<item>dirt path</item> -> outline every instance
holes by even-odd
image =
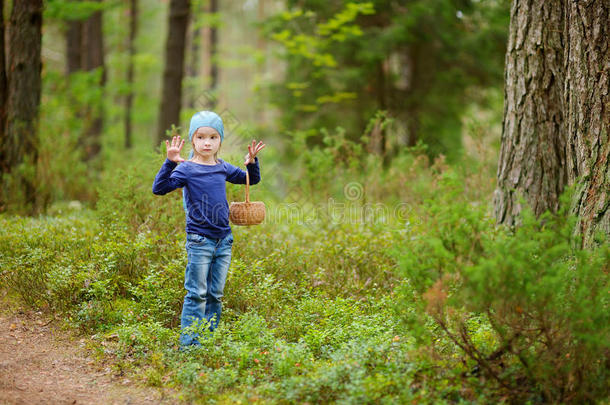
[[[100,369],[87,355],[80,342],[72,339],[63,332],[57,332],[53,323],[42,317],[41,313],[29,312],[10,313],[4,310],[0,315],[0,404],[171,404],[179,402],[152,388],[137,386],[127,379],[115,377],[109,367]]]

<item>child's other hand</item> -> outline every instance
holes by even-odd
[[[174,136],[171,141],[171,146],[168,140],[165,141],[166,145],[167,155],[167,159],[168,159],[176,163],[184,162],[185,160],[180,156],[180,152],[184,144],[184,140],[181,139],[180,136]]]
[[[255,162],[255,155],[266,146],[261,140],[257,145],[255,140],[252,140],[252,144],[247,147],[249,151],[247,155],[246,153],[244,165]]]

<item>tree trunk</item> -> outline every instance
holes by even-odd
[[[83,25],[82,21],[76,20],[71,20],[66,22],[68,26],[66,34],[66,74],[69,75],[82,69],[82,53],[81,49],[82,45],[82,29]]]
[[[188,87],[188,91],[186,105],[193,110],[196,106],[197,98],[197,93],[200,87],[196,80],[199,76],[199,61],[201,29],[195,29],[190,34],[190,41],[188,63],[186,67],[186,74],[190,81],[190,86]]]
[[[553,2],[541,0],[515,0],[512,6],[509,39],[506,57],[504,122],[498,172],[498,183],[494,198],[496,219],[500,223],[511,225],[518,224],[522,206],[520,202],[521,196],[537,216],[547,210],[556,211],[559,205],[559,196],[566,186],[581,182],[573,202],[573,211],[580,219],[577,231],[582,233],[584,243],[588,245],[594,232],[600,231],[610,236],[610,220],[608,190],[610,181],[608,159],[609,151],[608,138],[610,119],[608,108],[610,52],[608,41],[609,0],[594,0],[584,3],[564,0]]]
[[[129,59],[127,77],[127,82],[129,90],[125,100],[126,104],[125,111],[125,148],[131,148],[132,144],[132,110],[134,91],[133,92],[134,63],[133,63],[135,52],[135,39],[137,30],[138,4],[138,0],[130,0],[130,27],[128,41],[128,49]]]
[[[202,35],[203,50],[201,53],[201,73],[205,79],[205,85],[208,89],[202,96],[198,97],[197,104],[197,108],[201,108],[211,110],[215,109],[218,102],[216,91],[218,84],[219,78],[218,59],[217,55],[218,33],[215,23],[201,29]],[[216,0],[210,0],[207,5],[207,11],[208,15],[213,16],[218,12],[218,4]]]
[[[610,144],[609,140],[610,124],[610,0],[594,0],[586,2],[566,1],[567,28],[565,44],[568,50],[566,54],[565,113],[568,137],[567,144],[567,171],[569,184],[578,183],[571,210],[579,217],[578,231],[582,233],[584,245],[589,245],[596,231],[610,236],[610,160]]]
[[[210,66],[210,90],[217,100],[215,92],[216,92],[218,85],[219,80],[218,57],[218,28],[215,23],[210,29],[210,46],[209,50]],[[214,15],[218,13],[218,0],[210,0],[210,14]]]
[[[6,134],[6,107],[8,92],[5,51],[5,35],[4,12],[3,14],[4,6],[4,1],[0,0],[0,179],[2,174],[8,172],[10,167],[7,161],[7,154],[4,149],[6,147],[7,143],[5,136]]]
[[[563,25],[563,10],[554,3],[543,0],[514,0],[511,10],[511,20],[506,59],[503,131],[498,172],[498,185],[495,196],[495,214],[498,222],[512,225],[517,223],[522,207],[519,199],[523,197],[537,216],[548,210],[557,211],[560,196],[568,179],[565,172],[565,149],[566,135],[563,122],[562,99],[562,89],[564,85],[562,29]]]
[[[6,143],[3,149],[8,166],[8,170],[12,173],[10,180],[11,186],[7,188],[3,187],[3,203],[7,202],[7,197],[14,198],[14,195],[9,195],[11,189],[21,191],[26,210],[32,213],[36,210],[36,168],[38,153],[37,137],[38,121],[38,114],[41,92],[41,80],[42,0],[22,0],[14,1],[9,25],[8,90],[7,121],[7,135],[4,139]],[[27,166],[27,170],[13,170],[22,164]]]
[[[266,39],[265,38],[262,28],[259,28],[258,31],[256,47],[260,57],[257,64],[257,74],[259,78],[263,78],[268,69],[270,57],[268,56]],[[254,103],[253,107],[256,114],[258,123],[263,126],[268,126],[268,110],[264,103]],[[257,21],[261,22],[267,20],[266,11],[266,0],[258,0],[257,15]]]
[[[166,137],[166,130],[170,129],[172,124],[176,125],[179,123],[182,91],[182,82],[184,70],[185,42],[190,10],[190,0],[171,0],[169,14],[169,29],[166,43],[162,98],[159,115],[158,133],[156,143],[157,147]]]
[[[83,23],[82,54],[83,57],[82,66],[85,71],[92,71],[98,69],[102,69],[99,85],[102,89],[105,87],[106,75],[104,61],[104,55],[102,11],[96,11]],[[83,161],[90,162],[101,152],[101,136],[103,129],[103,95],[97,104],[88,107],[85,113],[85,119],[87,124],[81,142],[84,150]],[[100,2],[103,0],[96,0]]]
[[[377,63],[377,99],[378,109],[385,112],[387,108],[386,95],[386,66],[387,60],[385,59]],[[382,159],[385,168],[389,163],[387,152],[387,132],[381,123],[382,119],[380,118],[377,122],[376,129],[378,133],[379,140],[377,153]]]
[[[407,88],[402,92],[403,98],[407,100],[405,108],[406,114],[405,118],[407,130],[407,146],[411,147],[415,146],[420,139],[420,104],[414,95],[421,92],[423,74],[419,61],[423,59],[423,52],[418,44],[411,44],[406,53],[406,59],[409,64],[409,78]]]
[[[190,7],[193,7],[190,13],[191,19],[191,29],[187,31],[187,44],[188,52],[186,58],[188,61],[185,67],[185,73],[189,80],[189,85],[186,92],[186,100],[185,104],[189,109],[193,109],[197,108],[199,94],[201,86],[201,76],[202,70],[200,62],[200,57],[202,41],[202,28],[198,19],[200,15],[205,15],[205,10],[202,3],[196,2]]]

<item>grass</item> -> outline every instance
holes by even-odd
[[[540,230],[530,229],[525,237],[517,238],[494,228],[487,211],[491,183],[480,171],[471,175],[440,162],[430,164],[420,158],[405,156],[383,176],[386,181],[377,183],[368,178],[351,177],[353,190],[329,187],[326,199],[295,198],[283,200],[262,188],[258,197],[267,203],[268,221],[254,228],[234,227],[233,259],[225,291],[222,323],[215,333],[206,335],[202,348],[180,353],[177,349],[185,264],[183,215],[179,193],[161,198],[151,195],[147,163],[138,161],[139,170],[122,169],[122,187],[101,186],[96,210],[63,203],[51,208],[53,215],[36,218],[0,216],[0,254],[2,289],[23,304],[65,314],[66,324],[84,335],[100,360],[148,385],[178,389],[185,400],[195,403],[485,403],[518,400],[536,402],[555,397],[544,391],[551,381],[542,373],[528,380],[528,368],[519,365],[518,353],[507,353],[489,367],[526,386],[523,393],[478,369],[477,353],[494,353],[506,343],[502,330],[515,325],[485,315],[485,307],[468,308],[467,302],[485,302],[485,294],[467,283],[496,260],[494,254],[503,250],[503,240],[518,244],[533,243],[539,234],[549,250],[557,242]],[[536,262],[523,255],[515,265],[536,272]],[[573,262],[582,269],[595,269],[605,257],[588,255],[591,266]],[[591,356],[605,352],[604,344],[587,346]],[[603,381],[602,363],[587,370]],[[229,188],[230,199],[240,199],[241,188]],[[604,397],[604,389],[592,384],[595,399]],[[287,204],[296,202],[302,211],[286,211]],[[608,275],[603,278],[589,280],[604,288]],[[456,338],[462,330],[471,346]],[[568,334],[560,344],[575,342]],[[553,319],[555,308],[548,308],[548,319]]]

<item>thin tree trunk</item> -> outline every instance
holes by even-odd
[[[387,107],[386,96],[386,72],[384,66],[387,60],[383,60],[378,62],[377,69],[377,88],[378,108],[383,111],[386,111]],[[386,167],[389,162],[387,158],[387,135],[385,130],[382,125],[378,125],[379,137],[379,147],[378,152],[382,159],[384,164]],[[378,124],[381,124],[382,119],[380,119]]]
[[[83,61],[82,66],[85,71],[90,71],[104,66],[104,60],[103,27],[103,16],[102,11],[95,11],[88,19],[84,21],[83,28]],[[102,82],[105,82],[105,71],[102,75]],[[102,0],[95,0],[98,2],[102,2]]]
[[[26,210],[32,213],[37,210],[36,201],[36,168],[38,153],[37,131],[38,127],[38,115],[41,92],[41,76],[42,64],[41,60],[42,20],[42,0],[22,0],[14,1],[9,25],[8,90],[6,149],[4,148],[9,172],[12,172],[10,189],[22,191]],[[21,164],[26,165],[33,170],[18,171],[13,170]],[[3,187],[3,202],[6,202],[7,190]]]
[[[257,73],[260,78],[264,77],[266,70],[267,72],[269,58],[267,54],[267,45],[265,37],[261,28],[258,31],[256,48],[260,55],[259,61],[257,64]],[[268,117],[267,109],[263,103],[255,103],[253,106],[256,112],[257,119],[260,124],[265,126],[267,125]],[[266,4],[266,0],[258,0],[257,15],[257,22],[263,22],[266,18],[266,11],[265,13]]]
[[[218,86],[219,79],[218,58],[218,28],[215,24],[211,27],[210,34],[210,89],[214,94]],[[210,14],[218,14],[218,0],[210,0]]]
[[[131,148],[132,144],[132,109],[134,93],[133,89],[134,77],[134,63],[133,63],[135,52],[135,39],[137,30],[138,4],[138,0],[130,0],[130,26],[128,44],[128,49],[129,59],[127,76],[128,92],[126,97],[125,118],[125,148]]]
[[[79,20],[70,20],[66,22],[68,26],[66,34],[66,74],[69,75],[82,69],[82,31],[83,23]]]
[[[157,146],[166,138],[165,134],[166,130],[170,129],[172,124],[176,125],[179,123],[182,92],[182,83],[184,68],[185,45],[187,28],[190,11],[190,0],[171,0],[169,14],[169,27],[165,53],[165,64],[163,80],[162,100],[160,107],[158,129],[156,144]]]
[[[6,106],[8,95],[8,89],[5,52],[5,35],[4,12],[4,0],[0,0],[0,179],[3,173],[8,173],[10,167],[7,161],[7,153],[4,151],[7,144],[6,131]]]
[[[205,79],[205,85],[207,89],[203,96],[198,98],[198,108],[213,110],[218,102],[216,92],[219,78],[219,74],[217,52],[217,41],[218,43],[217,29],[214,24],[202,28],[201,36],[203,45],[201,55],[201,73]],[[206,12],[210,15],[215,15],[218,11],[217,0],[209,0]]]
[[[411,147],[415,146],[420,138],[420,124],[419,120],[420,114],[419,108],[420,104],[413,95],[418,92],[418,91],[421,84],[419,80],[421,75],[419,62],[422,51],[417,44],[412,44],[408,49],[406,58],[410,65],[410,79],[406,92],[405,99],[407,100],[406,111],[407,115],[406,117],[407,137],[408,135],[407,146]]]
[[[566,135],[562,107],[562,93],[564,84],[562,31],[563,27],[563,10],[554,3],[543,0],[515,0],[512,5],[509,37],[506,58],[503,132],[498,171],[498,182],[495,194],[495,215],[498,222],[510,225],[516,224],[523,207],[519,198],[524,198],[537,216],[547,210],[557,211],[560,196],[567,181],[565,149]]]
[[[566,1],[566,8],[566,43],[568,51],[565,58],[567,71],[565,101],[568,137],[567,144],[567,171],[570,184],[578,183],[571,210],[579,217],[578,231],[583,235],[583,243],[589,246],[596,231],[610,237],[610,144],[609,140],[610,126],[610,0],[594,0],[586,2]]]
[[[200,68],[199,64],[201,43],[202,29],[198,25],[197,16],[203,12],[202,8],[192,9],[191,15],[192,17],[191,30],[187,32],[187,40],[189,51],[188,58],[188,62],[186,66],[186,75],[190,80],[187,95],[186,106],[191,109],[195,108],[198,96],[197,94],[199,87],[197,80],[200,74]]]
[[[82,49],[83,61],[82,66],[85,71],[91,71],[100,68],[102,69],[99,85],[102,89],[105,87],[106,75],[104,63],[104,51],[103,36],[102,11],[97,11],[90,16],[83,24],[83,36]],[[89,106],[85,113],[87,125],[84,132],[81,142],[84,152],[83,158],[85,162],[90,162],[101,152],[101,136],[103,129],[103,95],[98,104]],[[99,3],[103,0],[97,0]]]

